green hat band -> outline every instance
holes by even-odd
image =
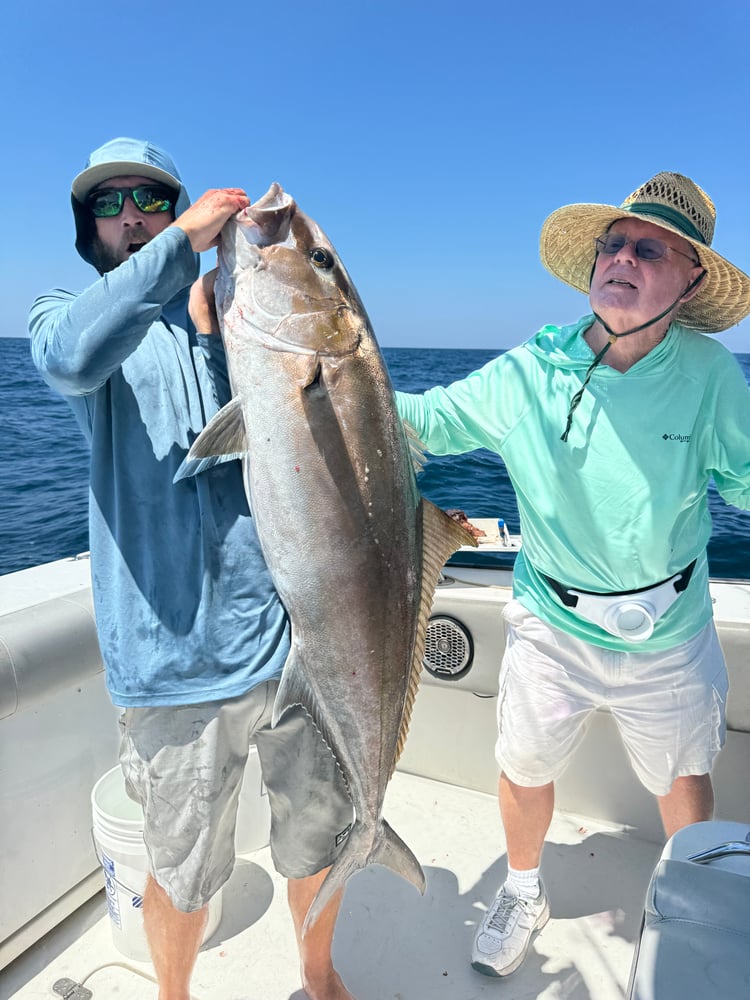
[[[679,212],[666,205],[655,203],[634,202],[620,207],[625,211],[655,217],[669,223],[677,228],[689,238],[706,245],[706,240],[699,230],[692,222]]]

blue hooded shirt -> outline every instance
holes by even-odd
[[[30,313],[31,356],[45,380],[66,398],[91,448],[89,517],[92,581],[98,635],[111,699],[118,706],[175,705],[225,699],[243,694],[260,682],[279,677],[289,649],[289,623],[262,556],[245,495],[239,461],[225,462],[192,477],[175,479],[190,446],[210,418],[231,398],[221,337],[196,334],[187,312],[189,288],[198,275],[198,260],[183,229],[170,225],[130,258],[79,293],[56,288],[35,300]],[[172,158],[150,143],[120,137],[92,153],[85,171],[74,180],[72,197],[79,254],[91,263],[92,216],[77,196],[112,176],[140,175],[165,181],[167,174],[177,192],[176,217],[190,205]]]

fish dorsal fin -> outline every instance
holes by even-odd
[[[410,457],[415,474],[419,474],[423,469],[426,461],[425,454],[425,446],[419,438],[416,431],[408,421],[402,420]]]
[[[420,601],[409,687],[406,698],[394,761],[394,769],[405,744],[413,707],[421,677],[427,629],[435,590],[443,567],[448,558],[463,545],[478,546],[473,535],[442,510],[423,497],[420,506],[422,518],[422,572]]]
[[[188,453],[187,460],[206,458],[219,455],[233,455],[247,451],[245,424],[239,397],[235,397],[214,415],[193,443]]]

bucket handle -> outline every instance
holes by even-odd
[[[90,832],[95,855],[103,871],[105,870],[105,867],[103,859],[99,852],[98,845],[94,833],[93,827],[91,827]],[[143,892],[139,892],[133,889],[121,881],[118,877],[113,875],[114,880],[125,890],[134,896],[141,897],[143,896]]]

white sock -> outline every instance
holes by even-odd
[[[505,884],[516,895],[531,899],[536,899],[540,893],[539,867],[528,870],[515,870],[509,866],[506,879]]]

